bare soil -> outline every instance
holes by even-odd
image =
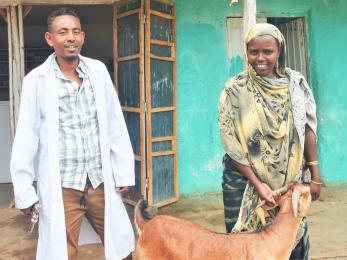
[[[343,185],[324,187],[319,201],[313,202],[311,205],[308,217],[310,225],[311,259],[347,259],[347,184]],[[21,214],[18,210],[3,208],[0,211],[0,260],[28,259],[35,259],[35,255],[37,240],[37,230],[32,234],[25,233],[25,229],[29,222],[29,218]],[[225,232],[223,214],[223,210],[222,197],[220,193],[211,193],[190,197],[182,197],[179,202],[159,209],[159,214],[167,214],[187,219],[216,232]],[[104,259],[103,254],[103,247],[98,244],[80,246],[79,257],[80,260],[99,259]],[[128,212],[132,220],[133,208],[128,206]]]

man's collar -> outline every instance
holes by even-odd
[[[86,78],[88,75],[86,71],[86,68],[84,63],[79,56],[79,63],[77,67],[76,66],[76,70],[80,78]],[[58,77],[62,79],[66,79],[66,78],[61,71],[60,67],[59,66],[57,61],[57,57],[54,53],[52,58],[53,60],[53,67],[57,74],[56,73],[57,77]]]

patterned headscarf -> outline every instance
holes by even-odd
[[[275,38],[278,44],[280,51],[280,55],[277,62],[276,71],[279,76],[283,77],[285,74],[285,70],[286,64],[285,60],[286,48],[285,39],[283,35],[277,27],[271,24],[267,23],[258,23],[251,27],[245,37],[244,44],[245,56],[246,62],[247,60],[247,46],[250,41],[254,38],[258,36],[269,35]]]

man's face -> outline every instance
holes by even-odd
[[[81,29],[81,25],[79,19],[73,16],[69,15],[62,15],[57,17],[52,21],[51,28],[51,32],[46,32],[45,35],[46,40],[49,45],[54,48],[57,57],[65,60],[70,61],[78,59],[78,55],[80,52],[84,43],[85,33]]]

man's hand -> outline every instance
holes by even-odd
[[[129,191],[131,187],[129,186],[125,186],[123,187],[116,187],[116,192],[123,193]]]
[[[24,209],[19,209],[21,210],[23,214],[27,215],[31,215],[32,211],[33,213],[33,208],[36,203],[33,204],[33,205],[29,207]]]

